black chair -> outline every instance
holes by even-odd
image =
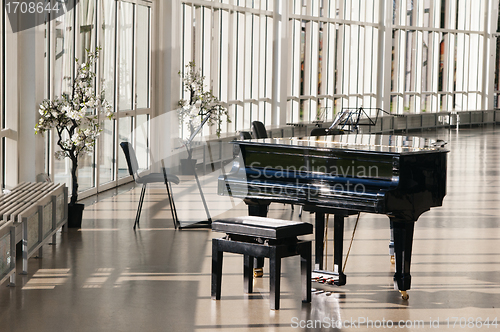
[[[252,139],[251,133],[247,131],[241,131],[239,134],[239,136],[241,140]]]
[[[163,166],[163,173],[150,173],[141,177],[138,172],[138,164],[134,149],[129,142],[122,142],[120,145],[125,155],[130,175],[134,178],[135,182],[143,185],[140,198],[134,226],[134,231],[137,225],[138,226],[147,184],[152,183],[165,183],[172,215],[174,226],[177,230],[179,223],[176,212],[175,205],[172,193],[171,183],[179,184],[179,179],[176,175],[167,174],[165,169]]]
[[[258,139],[263,138],[268,138],[267,132],[265,127],[263,123],[259,121],[253,121],[252,124],[252,129],[254,137]]]

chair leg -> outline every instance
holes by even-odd
[[[166,187],[169,201],[171,212],[175,229],[177,229],[180,224],[178,220],[173,194],[173,189],[172,191],[171,183],[167,181],[166,183]]]
[[[144,184],[141,191],[140,199],[137,212],[135,221],[133,229],[135,230],[137,225],[139,225],[139,221],[141,212],[146,189],[146,184]]]

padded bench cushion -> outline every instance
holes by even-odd
[[[283,220],[252,216],[246,216],[244,217],[236,217],[217,220],[212,222],[212,230],[214,231],[256,237],[271,239],[280,239],[294,237],[313,233],[313,225],[305,222]]]

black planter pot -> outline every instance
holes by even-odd
[[[181,159],[181,174],[184,175],[194,175],[197,159]]]
[[[82,218],[84,208],[85,204],[73,204],[75,205],[68,204],[68,227],[71,228],[81,228]]]

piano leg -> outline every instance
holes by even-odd
[[[267,217],[268,210],[270,204],[248,204],[247,202],[248,208],[248,215],[251,216]],[[254,259],[254,277],[263,277],[264,258],[265,257],[258,257]]]
[[[344,216],[335,214],[334,217],[334,269],[336,273],[338,270],[339,280],[334,284],[341,286],[346,284],[346,276],[342,270],[343,266],[342,262],[343,258],[343,245],[344,223]]]
[[[323,255],[324,245],[323,247],[324,239],[325,217],[325,213],[321,212],[315,212],[315,270],[323,270]]]
[[[402,293],[403,299],[409,299],[406,291],[410,289],[411,283],[410,267],[411,263],[412,246],[414,229],[414,221],[407,221],[399,219],[391,218],[391,223],[393,228],[394,234],[395,265],[394,284],[401,293]]]
[[[391,221],[390,230],[390,239],[389,248],[390,258],[391,264],[395,264],[394,247],[394,232],[392,224],[392,222]]]

